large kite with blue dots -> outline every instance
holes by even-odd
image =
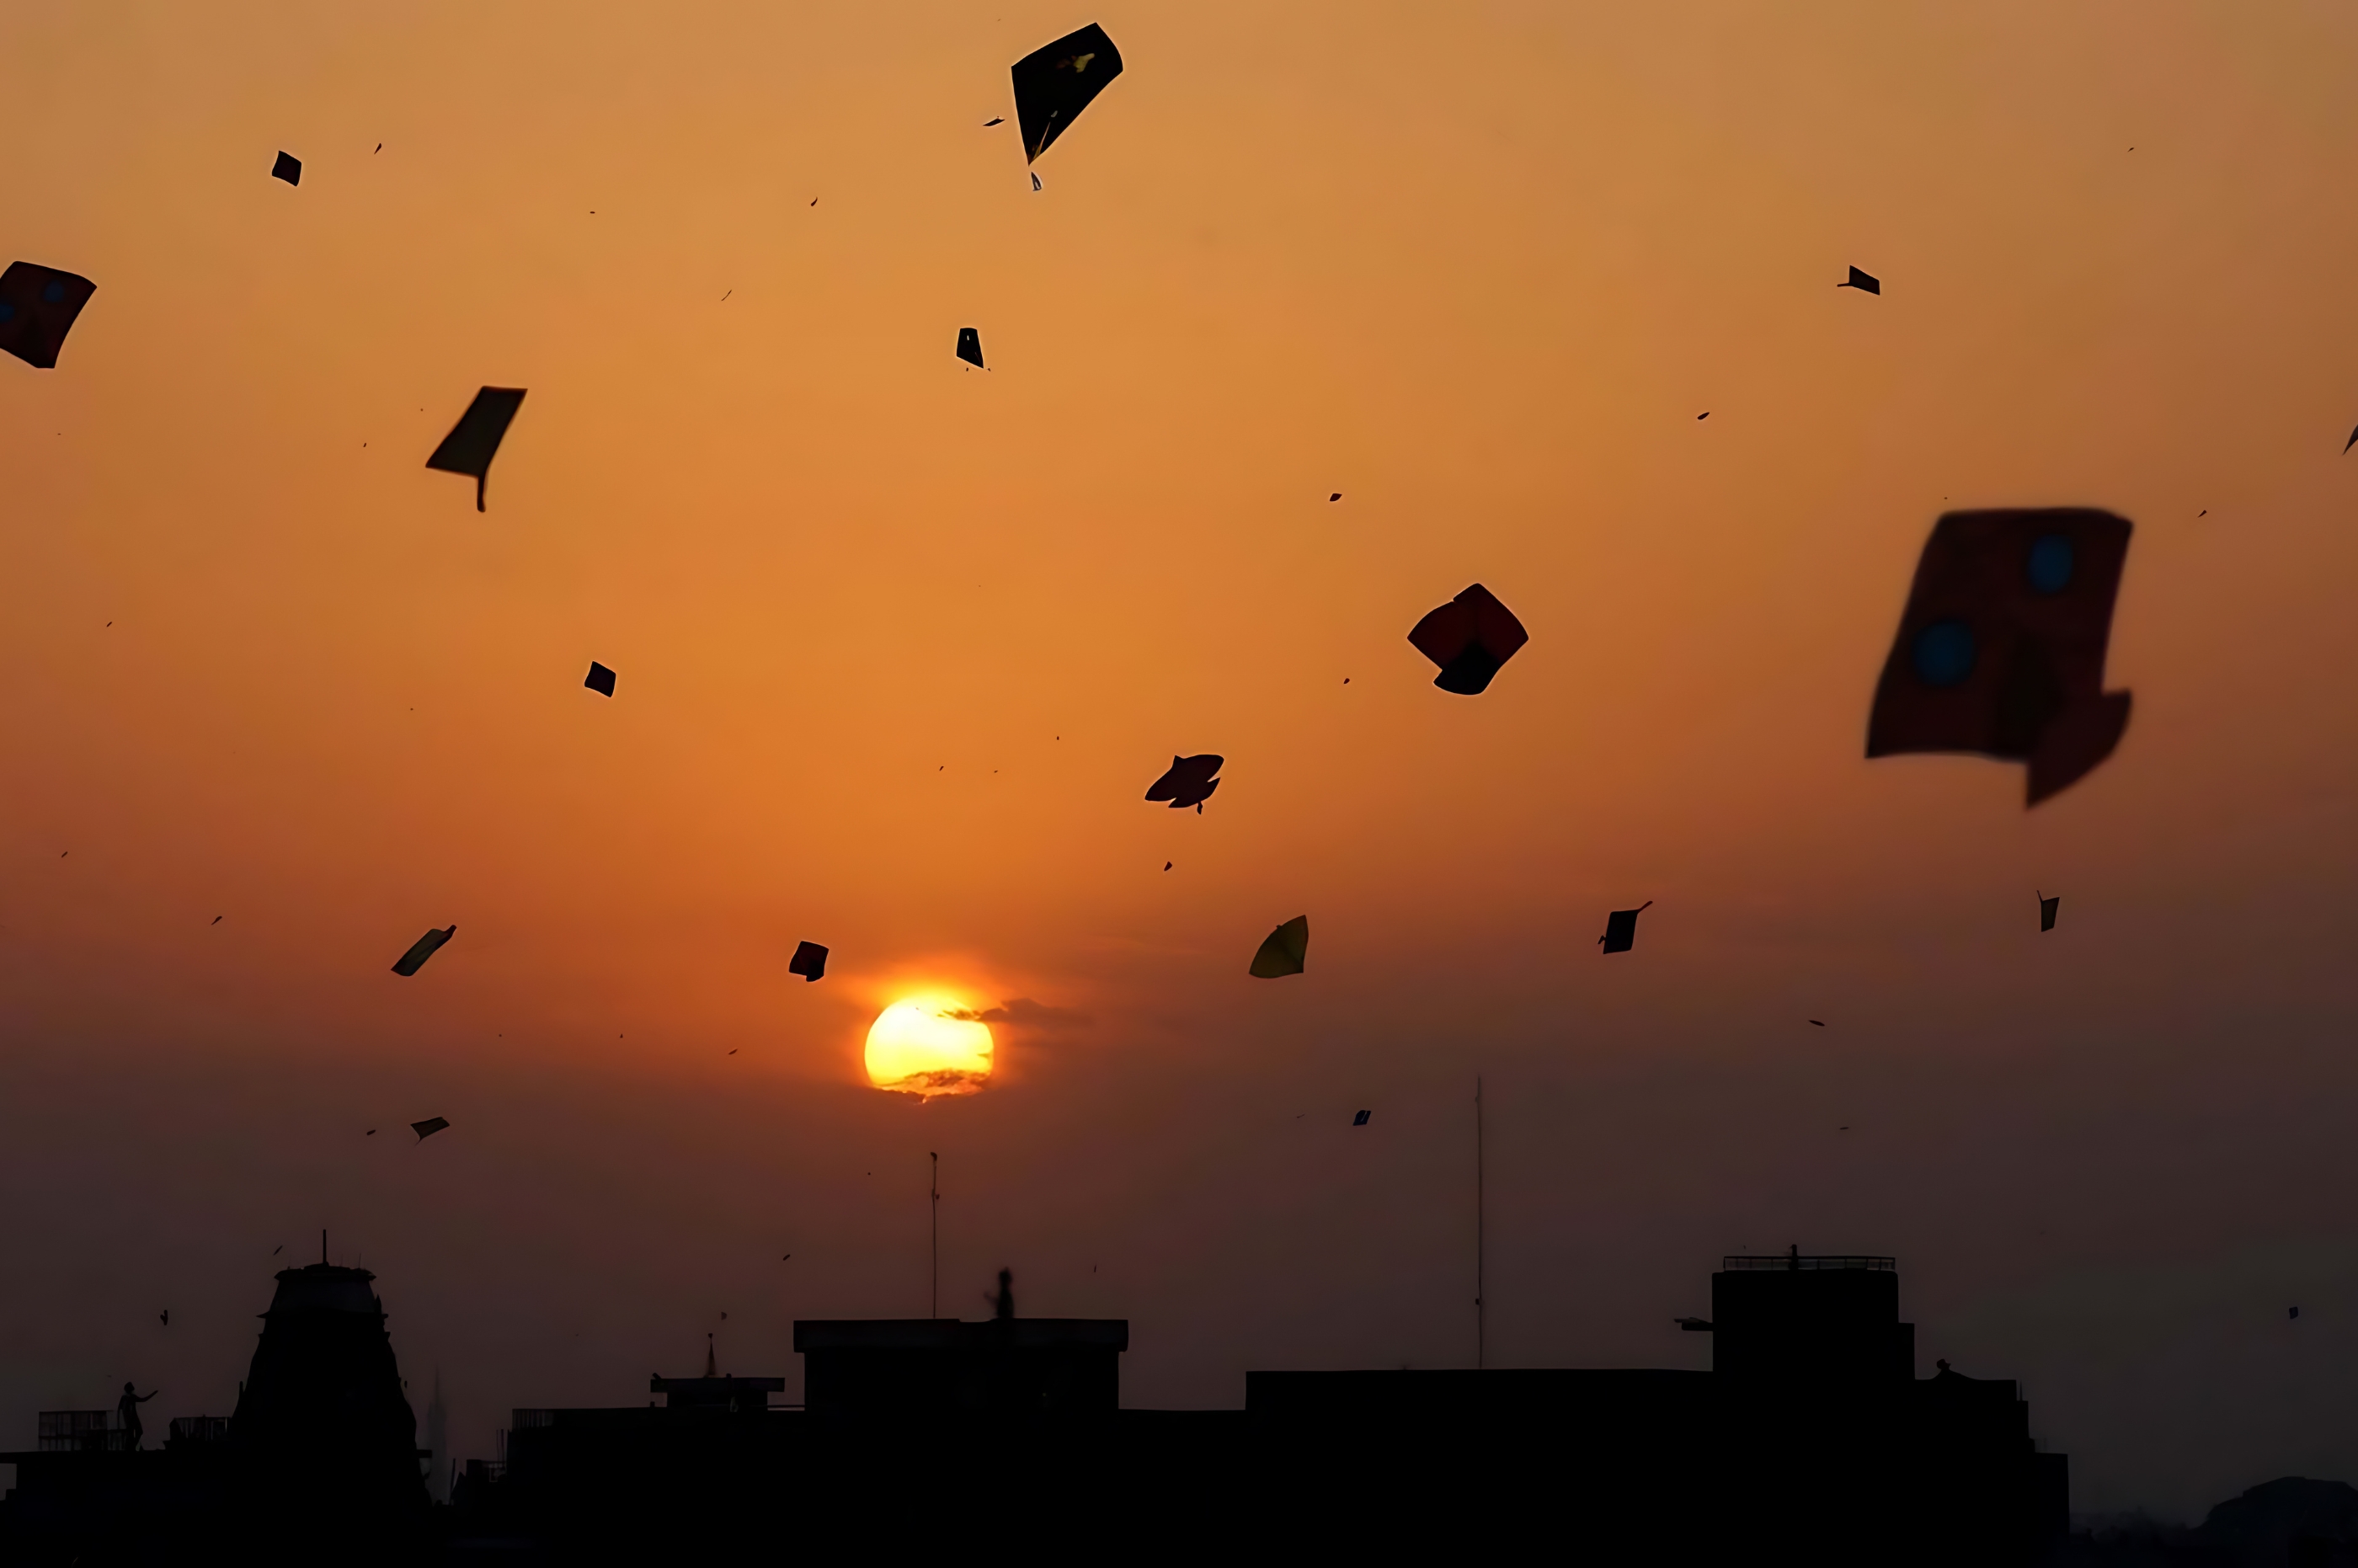
[[[2032,806],[2079,780],[2112,753],[2129,720],[2130,694],[2102,690],[2110,624],[2133,525],[2115,514],[2092,509],[2057,508],[1951,513],[1941,517],[1923,550],[1907,608],[1876,694],[1866,748],[1868,758],[1908,752],[1972,752],[2028,763],[2026,803]]]

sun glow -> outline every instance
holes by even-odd
[[[879,1015],[868,1033],[864,1064],[872,1085],[881,1088],[925,1096],[974,1093],[985,1086],[992,1068],[993,1042],[990,1028],[966,1004],[947,996],[927,995],[894,1001]]]

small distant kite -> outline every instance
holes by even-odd
[[[1224,764],[1224,758],[1217,753],[1188,756],[1174,755],[1171,767],[1152,784],[1143,798],[1149,802],[1167,802],[1173,810],[1193,806],[1201,814],[1202,804],[1216,792],[1221,781],[1215,776]]]
[[[1372,1112],[1368,1109],[1360,1109],[1355,1115],[1352,1125],[1357,1127],[1368,1125]]]
[[[299,186],[302,166],[300,161],[282,150],[277,153],[271,173],[272,178],[278,178],[292,186]]]
[[[160,1314],[160,1322],[163,1326],[168,1327],[169,1318],[169,1312],[168,1308]]]
[[[1433,683],[1440,689],[1460,695],[1479,695],[1500,669],[1529,640],[1528,633],[1512,612],[1480,583],[1476,583],[1422,618],[1407,636],[1413,646],[1441,669]]]
[[[2109,512],[2053,508],[1950,513],[1941,517],[1924,548],[1902,619],[1875,696],[1865,753],[1869,758],[1912,752],[1969,752],[2028,763],[2026,806],[2038,804],[2080,779],[2112,754],[2130,719],[2131,695],[2102,690],[2109,630],[2133,524]]]
[[[64,340],[81,311],[96,289],[93,282],[77,275],[18,260],[0,274],[0,349],[39,369],[54,368]]]
[[[1638,917],[1653,902],[1650,900],[1637,908],[1609,912],[1606,932],[1597,939],[1604,953],[1608,954],[1629,951],[1633,947]]]
[[[1276,927],[1259,947],[1249,971],[1253,978],[1278,978],[1303,973],[1305,969],[1307,940],[1307,914],[1288,921]]]
[[[614,695],[616,681],[615,671],[593,659],[584,684],[586,688],[593,690],[610,698]]]
[[[2040,910],[2040,929],[2042,933],[2052,930],[2055,926],[2060,904],[2060,895],[2050,898],[2040,893],[2039,897]]]
[[[1838,284],[1836,287],[1852,287],[1864,292],[1880,296],[1880,281],[1875,276],[1852,265],[1848,269],[1849,276],[1844,283]]]
[[[451,1125],[446,1119],[438,1116],[410,1124],[419,1142]]]
[[[800,942],[788,965],[789,972],[805,978],[807,982],[816,982],[823,977],[829,948],[813,942],[805,940]]]
[[[428,469],[474,477],[478,482],[478,512],[485,511],[484,496],[488,470],[525,395],[525,390],[482,386],[466,412],[427,460]]]
[[[962,327],[958,331],[956,352],[957,358],[977,368],[986,368],[979,342],[979,330],[972,327]]]
[[[1101,27],[1092,23],[1047,45],[1021,59],[1011,69],[1019,122],[1028,163],[1041,156],[1124,67],[1120,53]]]
[[[425,962],[455,935],[455,922],[450,927],[438,930],[430,930],[413,944],[393,968],[393,972],[405,978],[415,976]]]

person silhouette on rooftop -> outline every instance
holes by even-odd
[[[136,1451],[142,1447],[144,1441],[144,1427],[137,1406],[154,1398],[158,1390],[144,1396],[136,1394],[135,1382],[126,1381],[117,1405],[119,1422],[125,1434],[124,1444],[127,1449]]]
[[[1011,1289],[1011,1270],[1003,1268],[999,1272],[999,1289],[993,1300],[995,1317],[1001,1319],[1012,1319],[1016,1316]]]

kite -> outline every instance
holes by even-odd
[[[393,967],[393,972],[405,978],[414,976],[427,959],[455,935],[455,924],[447,928],[429,931],[419,938]]]
[[[1506,662],[1529,641],[1529,634],[1513,614],[1481,584],[1476,582],[1448,603],[1427,613],[1407,635],[1412,644],[1442,670],[1433,684],[1445,691],[1467,696],[1481,694]]]
[[[525,396],[525,390],[485,386],[480,389],[470,407],[427,460],[428,469],[472,476],[478,481],[478,512],[484,512],[484,492],[489,467]]]
[[[2342,455],[2346,455],[2353,445],[2358,445],[2358,427],[2354,427],[2350,438],[2345,444]]]
[[[615,689],[616,676],[614,671],[597,661],[593,660],[584,684],[586,688],[594,690],[606,697],[612,697]]]
[[[1356,1127],[1368,1125],[1372,1112],[1368,1109],[1360,1109],[1356,1114],[1352,1125]]]
[[[1635,909],[1609,912],[1606,932],[1597,939],[1605,954],[1630,951],[1633,946],[1638,916],[1653,902],[1650,900]]]
[[[2028,763],[2026,806],[2034,806],[2084,776],[2113,752],[2129,721],[2131,694],[2102,690],[2110,624],[2133,524],[2114,514],[2090,509],[2055,508],[1950,513],[1941,517],[1924,548],[1895,642],[1878,684],[1868,725],[1866,757],[1915,752],[1968,752]]]
[[[827,947],[810,941],[805,940],[800,942],[788,966],[790,973],[803,976],[807,982],[815,983],[823,977],[828,952]]]
[[[1277,926],[1260,946],[1250,965],[1249,973],[1254,978],[1278,978],[1304,972],[1307,943],[1307,914],[1294,918]]]
[[[300,161],[282,150],[277,153],[271,173],[272,178],[278,178],[292,186],[299,186],[302,167]]]
[[[964,326],[958,332],[956,352],[957,358],[978,368],[985,368],[978,329]]]
[[[428,1137],[448,1128],[450,1124],[446,1119],[438,1116],[410,1124],[420,1143]]]
[[[1222,768],[1225,759],[1217,753],[1183,757],[1174,755],[1171,767],[1152,785],[1143,798],[1150,802],[1168,802],[1172,809],[1183,809],[1193,805],[1200,815],[1203,803],[1217,789],[1221,781],[1213,776]]]
[[[1042,155],[1123,68],[1120,54],[1101,27],[1093,23],[1047,45],[1021,59],[1011,69],[1019,122],[1028,164]]]
[[[1851,287],[1879,296],[1880,288],[1879,279],[1853,265],[1849,267],[1849,277],[1843,283],[1836,287]]]
[[[2055,926],[2060,902],[2060,894],[2052,898],[2045,897],[2043,893],[2039,895],[2040,912],[2040,929],[2042,933],[2052,930]]]
[[[11,263],[0,277],[0,349],[39,369],[54,368],[65,337],[96,287],[91,280],[73,274],[21,261]]]

